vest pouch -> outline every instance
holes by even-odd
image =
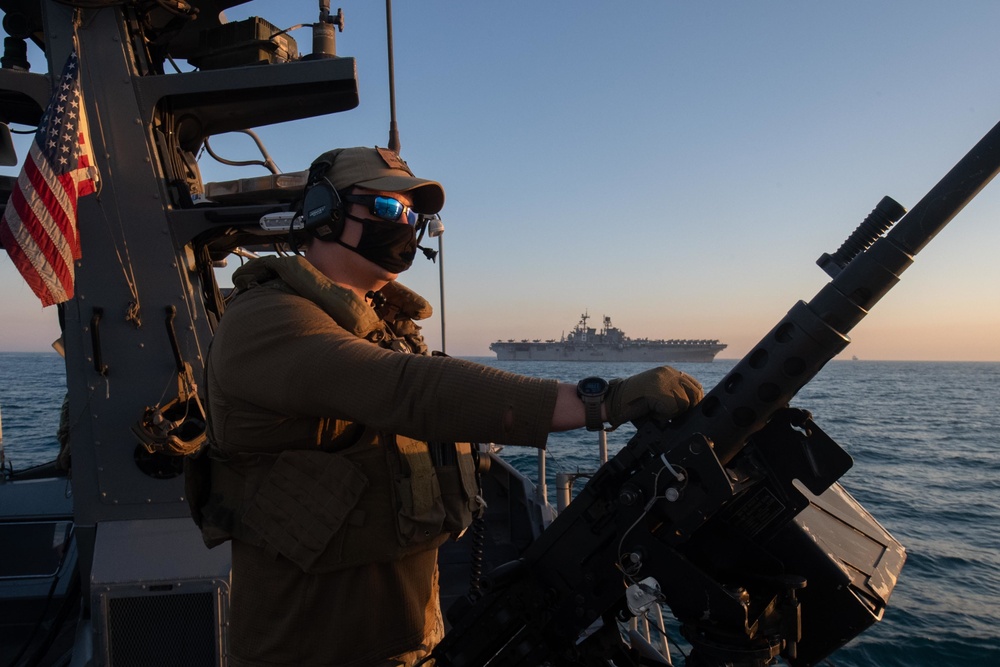
[[[474,517],[460,482],[461,473],[455,465],[436,468],[442,489],[442,501],[445,512],[445,520],[442,526],[442,531],[451,534],[457,538],[471,523]]]
[[[207,547],[212,548],[234,538],[260,544],[261,540],[257,536],[244,529],[238,518],[242,511],[241,506],[247,484],[246,466],[234,458],[222,456],[212,445],[204,448],[196,455],[185,459],[185,491],[193,517],[201,530],[203,540]],[[260,455],[251,455],[250,460],[259,461]]]
[[[368,479],[356,466],[343,456],[319,451],[303,450],[286,450],[280,454],[251,500],[241,522],[256,533],[266,542],[267,547],[286,557],[304,571],[311,571],[358,502],[368,485]]]
[[[442,494],[442,499],[446,515],[442,530],[450,534],[457,540],[473,520],[483,515],[485,504],[480,495],[476,478],[475,463],[471,453],[472,444],[466,443],[457,443],[452,446],[455,452],[455,463],[451,465],[443,465],[436,467]]]
[[[385,442],[385,450],[392,475],[397,511],[397,526],[400,545],[404,547],[434,540],[442,534],[445,514],[440,485],[426,443],[402,436],[383,434],[380,439]]]

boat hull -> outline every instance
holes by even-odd
[[[726,345],[673,345],[613,346],[552,344],[548,343],[494,343],[489,348],[497,354],[498,361],[562,361],[599,362],[711,362]]]

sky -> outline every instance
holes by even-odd
[[[418,176],[439,180],[445,187],[443,268],[420,257],[400,281],[424,294],[438,311],[423,327],[431,348],[441,348],[441,273],[444,277],[447,353],[487,357],[492,340],[560,338],[587,312],[593,325],[606,315],[631,337],[719,339],[728,345],[720,359],[742,358],[798,300],[808,301],[830,280],[814,261],[825,252],[833,252],[885,194],[911,208],[1000,118],[1000,91],[993,68],[1000,59],[1000,3],[990,1],[693,2],[638,0],[626,4],[577,0],[483,2],[397,0],[393,5],[397,112],[403,157]],[[918,257],[899,283],[854,330],[842,358],[1000,362],[1000,192],[1000,181],[985,189]],[[389,115],[383,2],[341,0],[346,28],[338,37],[338,53],[357,58],[361,104],[345,113],[257,130],[282,171],[300,171],[329,147],[388,144]],[[5,254],[0,254],[0,351],[44,351],[58,335],[55,308],[42,309]],[[282,28],[316,20],[315,0],[260,0],[228,9],[229,21],[257,15]],[[235,160],[258,157],[252,142],[241,134],[213,138],[215,151]],[[263,175],[264,169],[222,167],[205,154],[200,165],[206,182]],[[312,49],[308,30],[295,30],[301,52]],[[45,71],[36,53],[32,71]]]

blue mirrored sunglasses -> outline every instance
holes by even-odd
[[[405,222],[411,226],[416,226],[420,215],[395,198],[381,195],[346,195],[342,198],[348,202],[366,205],[370,213],[384,220],[392,222],[402,222],[401,217],[405,215]]]

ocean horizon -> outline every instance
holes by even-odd
[[[907,561],[882,620],[821,663],[829,667],[924,667],[1000,664],[1000,485],[1000,362],[968,362],[833,360],[793,400],[791,405],[808,410],[817,424],[854,458],[854,465],[839,482],[907,549]],[[51,460],[59,450],[54,437],[66,382],[62,358],[51,353],[0,353],[0,407],[6,463],[18,470]],[[473,361],[523,374],[574,382],[583,376],[624,377],[649,367],[648,363],[500,362],[490,357],[468,357]],[[547,452],[547,486],[554,494],[556,473],[598,468],[596,435],[582,431],[551,434]],[[698,379],[708,389],[718,383],[737,360],[718,359],[712,363],[673,364]],[[526,475],[535,478],[536,451],[507,446],[501,454]],[[632,427],[624,426],[607,436],[611,456],[629,440]]]

